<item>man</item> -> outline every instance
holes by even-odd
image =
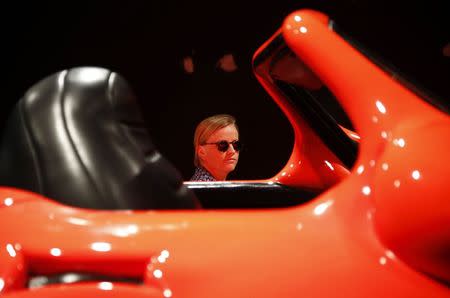
[[[193,181],[219,181],[226,180],[229,173],[235,169],[239,158],[239,152],[241,148],[241,144],[239,140],[239,134],[237,125],[234,117],[226,114],[219,114],[205,119],[199,123],[195,131],[194,138],[194,164],[196,167],[194,174],[190,180]]]

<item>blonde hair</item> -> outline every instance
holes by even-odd
[[[236,125],[236,120],[233,116],[226,114],[219,114],[207,118],[201,121],[197,126],[195,131],[193,144],[194,146],[194,165],[197,167],[201,166],[200,161],[198,155],[198,146],[205,144],[211,135],[218,130],[230,125],[234,125],[238,131],[237,123]]]

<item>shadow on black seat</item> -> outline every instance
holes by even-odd
[[[0,148],[0,185],[12,186],[33,191],[65,204],[78,207],[98,209],[165,209],[198,208],[199,204],[193,193],[184,186],[181,175],[155,148],[151,141],[134,96],[125,80],[119,75],[106,69],[90,67],[80,67],[57,73],[44,79],[29,89],[25,95],[17,104],[8,120]]]

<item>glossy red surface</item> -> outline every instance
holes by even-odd
[[[269,181],[295,186],[317,188],[330,187],[326,192],[308,203],[293,208],[256,210],[142,211],[93,211],[64,206],[36,194],[8,188],[0,188],[0,292],[7,297],[103,297],[297,297],[303,295],[309,297],[449,297],[450,267],[450,223],[448,154],[450,147],[450,121],[448,116],[432,107],[403,87],[365,58],[329,28],[326,15],[305,10],[296,12],[286,18],[280,30],[292,51],[303,60],[337,97],[350,117],[361,139],[358,160],[350,172],[318,138],[291,105],[269,84],[263,74],[257,74],[258,79],[284,112],[294,128],[295,144],[290,159],[279,173]],[[107,276],[142,278],[142,286],[107,281],[86,283],[55,285],[30,290],[25,288],[26,277],[31,274],[42,275],[64,272],[81,272],[100,273]]]

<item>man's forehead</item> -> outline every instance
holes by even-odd
[[[231,124],[225,127],[218,129],[211,134],[208,139],[208,141],[217,141],[224,140],[231,141],[236,140],[239,136],[239,134],[235,126]]]

